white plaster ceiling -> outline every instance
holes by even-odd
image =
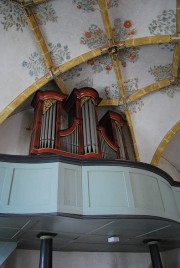
[[[108,44],[105,26],[102,19],[99,5],[96,0],[52,0],[32,7],[42,35],[50,53],[54,67],[58,67],[83,54],[104,46]],[[0,68],[0,90],[1,94],[0,105],[1,117],[7,107],[11,107],[11,102],[24,91],[45,75],[48,70],[45,66],[38,45],[30,28],[27,23],[23,7],[14,2],[27,4],[34,1],[20,1],[0,0],[0,33],[1,37],[0,48],[1,63]],[[169,130],[179,121],[180,109],[180,86],[176,78],[175,84],[152,92],[128,104],[135,136],[141,161],[150,163],[154,154],[160,143]],[[173,35],[178,31],[176,23],[176,0],[154,0],[150,1],[140,0],[106,0],[108,15],[115,41],[124,41],[141,37]],[[172,68],[175,51],[175,45],[162,43],[121,49],[118,55],[123,84],[127,95],[164,79],[172,77]],[[106,53],[83,63],[78,64],[69,70],[59,75],[67,89],[68,95],[75,87],[90,86],[95,88],[104,99],[119,99],[120,95],[111,57]],[[180,137],[178,134],[163,156],[179,170],[180,159],[177,144],[180,144]],[[29,105],[28,98],[33,98],[29,94],[27,99],[21,107],[15,106],[21,110]],[[122,106],[116,107],[112,106],[108,108],[123,110]]]

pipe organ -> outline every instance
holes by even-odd
[[[30,149],[30,154],[56,154],[82,158],[95,158],[118,159],[129,159],[123,131],[123,127],[127,123],[122,119],[121,115],[114,112],[107,112],[98,123],[97,111],[97,107],[101,100],[96,90],[92,88],[87,87],[80,89],[74,89],[68,98],[64,95],[60,93],[49,91],[44,92],[38,91],[33,100],[32,105],[34,108],[34,119]],[[62,118],[65,113],[66,123]]]

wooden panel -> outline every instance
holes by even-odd
[[[4,187],[2,186],[4,186],[6,171],[8,169],[1,167],[0,170],[0,205],[2,201],[3,190],[4,192]]]
[[[110,167],[106,168],[99,167],[99,170],[91,168],[91,170],[86,170],[86,178],[82,178],[86,180],[86,190],[88,187],[88,204],[86,204],[89,208],[94,209],[99,209],[99,214],[104,212],[100,208],[107,210],[111,209],[114,207],[120,208],[120,207],[124,208],[128,208],[129,206],[128,198],[127,189],[125,181],[125,175],[123,171],[115,170],[114,169]]]
[[[160,191],[159,188],[157,178],[149,175],[146,173],[134,171],[135,172],[130,172],[130,178],[131,184],[134,200],[135,207],[141,209],[149,209],[157,211],[157,210],[162,211],[164,211],[164,209]]]
[[[14,171],[12,177],[11,184],[9,190],[7,201],[3,208],[8,213],[44,213],[55,212],[57,209],[56,203],[57,205],[57,179],[58,175],[56,167],[56,163],[51,164],[41,164],[37,165],[29,164],[23,164],[22,166],[18,164],[14,164]]]
[[[180,217],[180,204],[179,206],[180,202],[180,189],[177,187],[173,187],[174,196],[176,203],[176,204],[179,214]]]
[[[160,180],[159,183],[161,193],[162,197],[165,210],[166,213],[171,214],[175,214],[173,215],[177,216],[177,212],[178,213],[173,192],[171,185],[167,182],[163,180]]]
[[[74,213],[74,214],[82,212],[82,188],[81,183],[82,185],[81,174],[81,167],[75,165],[67,164],[62,164],[64,163],[60,164],[59,179],[59,188],[58,193],[59,191],[58,198],[58,212]]]
[[[12,177],[13,172],[13,168],[9,167],[10,168],[5,167],[1,166],[3,167],[0,167],[0,208],[6,204],[8,199],[8,196],[10,188]]]

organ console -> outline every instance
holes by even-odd
[[[32,105],[34,108],[34,119],[30,149],[30,154],[56,154],[81,158],[95,158],[118,159],[129,159],[128,152],[125,140],[123,129],[126,124],[121,115],[111,111],[106,113],[98,123],[97,110],[98,105],[101,101],[98,92],[92,88],[86,87],[79,89],[74,89],[68,98],[63,94],[51,91],[42,92],[42,91],[37,92],[33,100]],[[68,115],[66,124],[62,120],[62,116],[65,112]],[[64,125],[67,125],[66,129]]]

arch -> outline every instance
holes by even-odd
[[[177,132],[180,131],[180,121],[178,121],[166,134],[160,143],[152,159],[151,164],[155,166],[157,166],[159,162],[161,156],[165,149],[168,144],[172,139]]]
[[[41,78],[34,83],[23,91],[20,95],[19,95],[7,106],[4,109],[0,114],[0,124],[1,124],[10,116],[13,111],[17,108],[30,96],[40,88],[50,81],[50,80],[47,73],[46,75]]]

